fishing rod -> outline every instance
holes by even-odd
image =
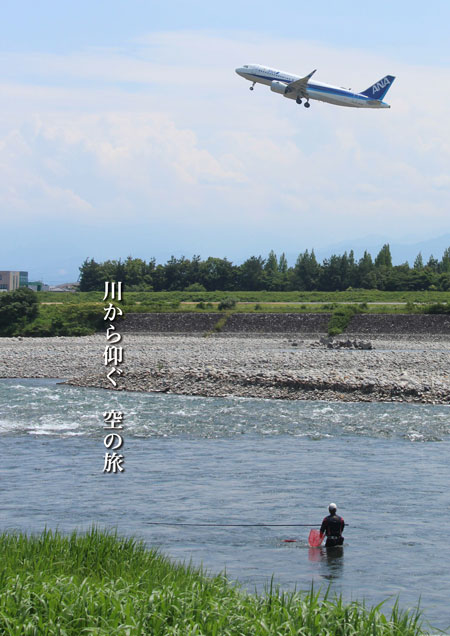
[[[312,528],[321,526],[319,524],[269,524],[265,523],[247,524],[226,524],[204,523],[192,523],[170,522],[147,522],[147,525],[151,525],[178,526],[205,527],[310,527]]]
[[[319,524],[279,524],[257,523],[252,524],[244,523],[218,524],[220,523],[202,523],[180,522],[145,522],[149,525],[158,526],[183,527],[215,527],[219,528],[238,527],[269,527],[267,528],[276,527],[302,527],[315,528],[319,527]],[[320,535],[320,542],[315,545],[312,544],[309,538],[309,545],[315,547],[319,546],[323,539],[324,535]],[[293,543],[299,541],[296,539],[284,539],[283,543]],[[309,537],[314,531],[312,529]]]

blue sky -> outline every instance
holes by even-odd
[[[448,112],[450,85],[448,31],[450,4],[445,1],[360,3],[262,2],[169,2],[120,1],[74,2],[5,0],[2,4],[0,71],[2,94],[0,125],[0,221],[5,237],[0,252],[0,269],[28,269],[31,277],[53,282],[75,280],[82,260],[133,256],[165,262],[171,255],[227,256],[237,262],[250,255],[285,251],[292,261],[299,252],[312,247],[325,253],[329,245],[377,244],[387,240],[392,244],[418,243],[448,234],[450,127]],[[393,106],[389,111],[357,111],[313,102],[309,112],[259,86],[250,94],[247,83],[233,72],[235,67],[254,61],[303,75],[317,67],[316,79],[362,90],[387,73],[398,76],[386,100]]]

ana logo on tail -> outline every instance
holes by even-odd
[[[366,96],[373,100],[380,101],[382,100],[392,84],[395,79],[395,76],[387,75],[375,83],[366,90],[361,92],[361,94]]]
[[[373,86],[373,94],[377,93],[378,92],[387,86],[390,82],[388,78],[386,77],[374,85]]]

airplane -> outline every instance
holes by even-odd
[[[342,106],[364,108],[390,108],[390,105],[382,101],[394,80],[395,76],[387,75],[364,91],[358,93],[351,90],[322,83],[310,81],[316,70],[303,77],[298,76],[271,68],[255,64],[241,66],[235,69],[238,75],[252,82],[251,91],[257,83],[269,85],[271,90],[288,98],[295,99],[297,104],[302,104],[303,99],[305,108],[310,108],[309,99],[316,100]]]

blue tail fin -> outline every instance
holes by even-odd
[[[366,90],[361,92],[361,94],[375,100],[382,100],[389,89],[391,85],[395,79],[395,76],[388,75],[383,78],[371,86]]]

